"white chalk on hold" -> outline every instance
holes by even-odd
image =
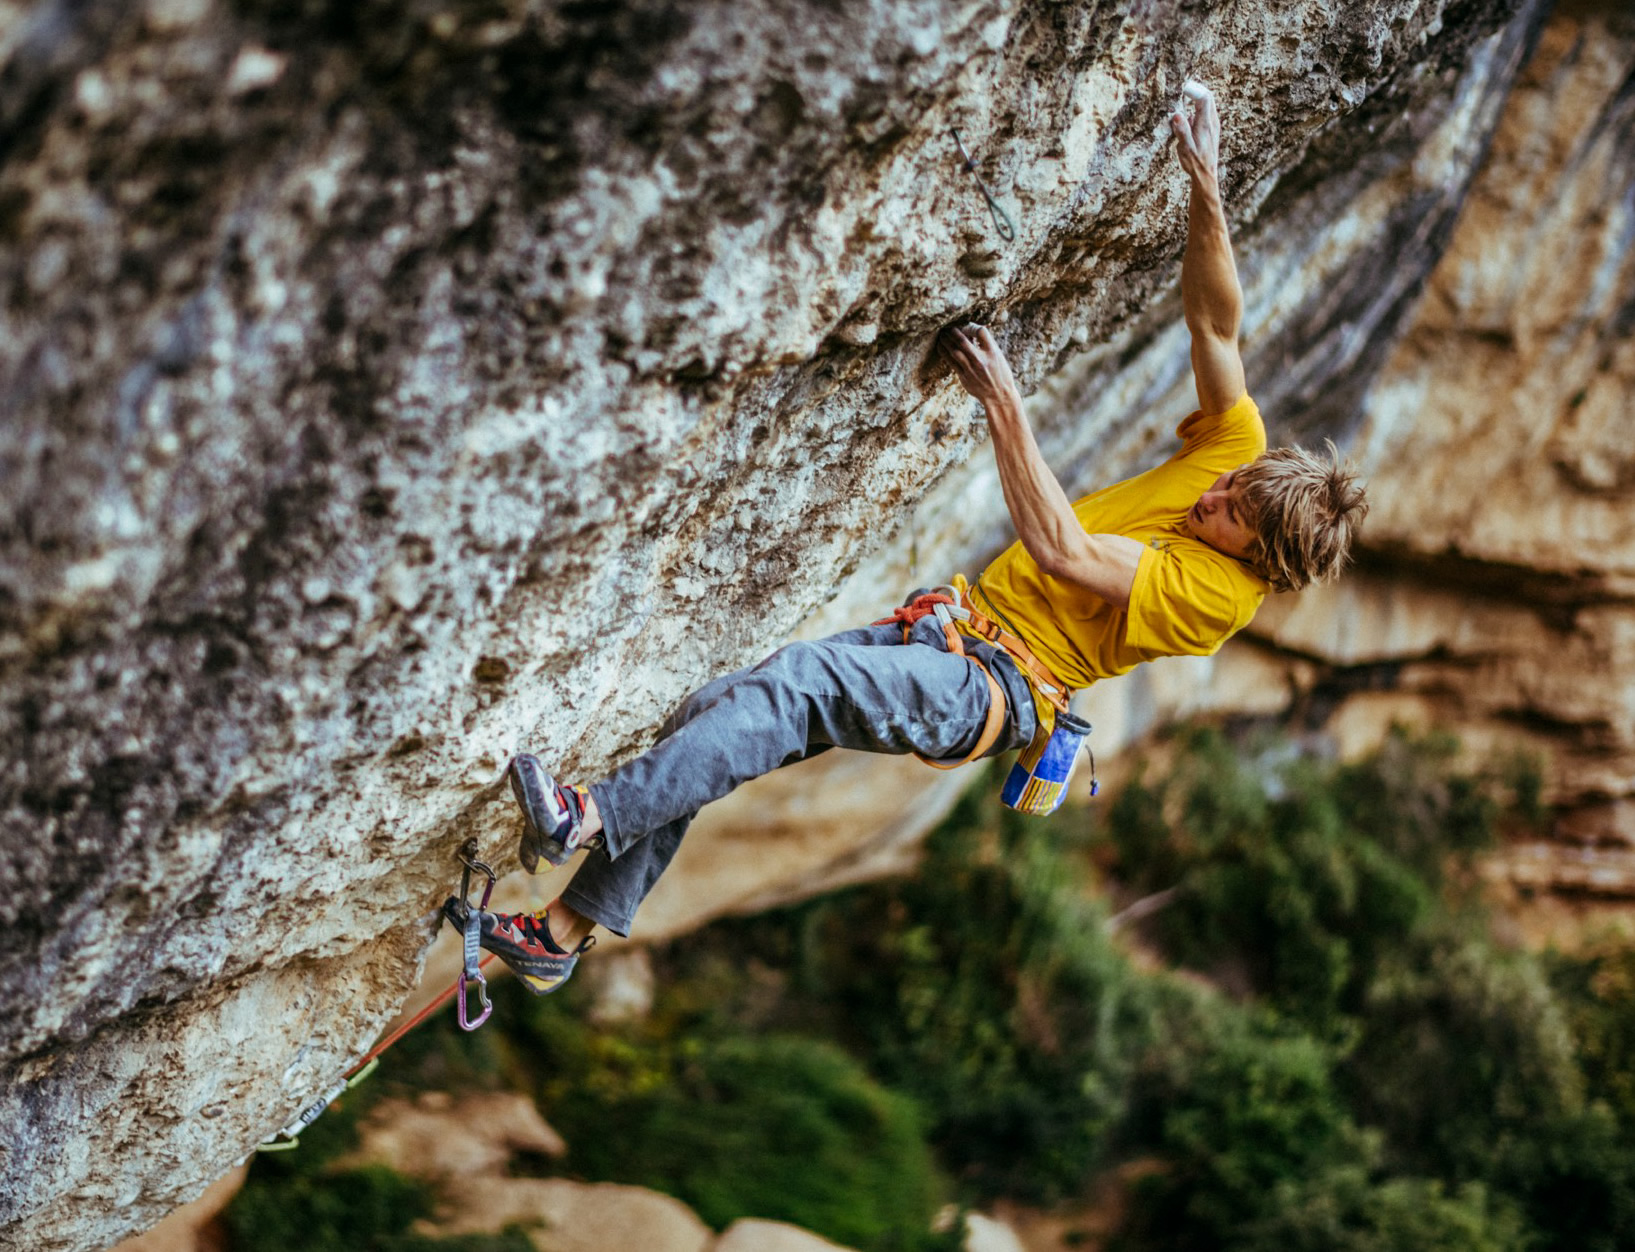
[[[1183,95],[1195,101],[1201,101],[1209,97],[1209,91],[1203,84],[1193,79],[1187,79],[1182,86]]]

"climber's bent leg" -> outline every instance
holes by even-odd
[[[816,642],[791,644],[755,667],[716,680],[690,697],[654,748],[590,788],[602,815],[605,848],[591,853],[563,897],[564,903],[619,934],[626,934],[637,907],[669,865],[696,811],[749,779],[835,746],[896,754],[915,752],[937,759],[959,759],[977,743],[991,698],[983,674],[965,658],[950,654],[933,618],[916,625],[910,645],[899,646],[901,629],[894,625],[853,631]],[[986,645],[968,641],[966,647],[985,661],[1008,694],[1005,726],[990,754],[1021,746],[1032,738],[1037,722],[1028,688],[1008,658]]]
[[[651,891],[674,856],[691,822],[689,813],[652,832],[624,854],[615,866],[605,848],[605,841],[589,853],[559,901],[574,918],[596,924],[627,938],[638,905]],[[661,744],[711,704],[731,685],[753,671],[751,666],[716,678],[688,696],[660,727],[657,743]],[[599,806],[592,787],[586,812],[594,805],[601,826]]]
[[[859,647],[855,632],[824,640],[787,645],[757,666],[698,693],[675,730],[653,748],[590,788],[600,810],[608,852],[618,860],[641,838],[731,792],[742,783],[807,756],[814,747],[838,746],[891,754],[918,752],[933,759],[958,759],[977,743],[991,699],[983,673],[965,658],[947,652],[939,626],[930,618],[920,623],[907,646]],[[886,626],[871,630],[889,641],[897,628]]]

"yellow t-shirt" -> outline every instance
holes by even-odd
[[[1265,430],[1257,407],[1246,393],[1226,412],[1209,416],[1195,410],[1177,429],[1183,448],[1157,468],[1079,499],[1073,509],[1085,532],[1130,536],[1144,543],[1127,610],[1116,609],[1085,588],[1045,575],[1018,541],[986,568],[973,591],[974,606],[1018,633],[1059,680],[1076,690],[1160,656],[1210,654],[1251,620],[1267,592],[1267,584],[1243,564],[1189,535],[1184,515],[1220,475],[1257,458],[1266,448]]]

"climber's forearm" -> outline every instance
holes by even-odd
[[[943,337],[943,349],[963,387],[983,405],[989,423],[1004,498],[1024,548],[1046,574],[1084,587],[1120,609],[1127,606],[1142,548],[1133,540],[1114,535],[1086,535],[1068,498],[1044,460],[1022,410],[1020,396],[1006,358],[988,329],[975,324],[950,328]]]
[[[1213,174],[1202,174],[1191,177],[1187,242],[1183,260],[1181,285],[1185,320],[1194,337],[1201,336],[1237,341],[1243,310],[1243,300],[1218,183]]]
[[[1177,140],[1176,155],[1189,180],[1188,231],[1182,269],[1183,312],[1192,338],[1191,357],[1200,406],[1205,413],[1219,413],[1230,407],[1244,392],[1245,379],[1237,340],[1243,312],[1243,297],[1236,270],[1219,184],[1220,117],[1212,94],[1202,84],[1189,80],[1182,89],[1186,104],[1179,105],[1170,122]]]
[[[1213,173],[1193,174],[1189,205],[1188,234],[1181,279],[1184,316],[1191,335],[1191,359],[1199,405],[1206,414],[1226,411],[1245,391],[1245,375],[1237,339],[1244,305],[1218,185]]]
[[[1004,498],[1022,545],[1045,574],[1086,588],[1118,609],[1127,608],[1141,545],[1122,536],[1085,533],[1064,490],[1044,460],[1014,391],[984,401]]]
[[[1047,573],[1067,557],[1074,533],[1082,533],[1065,492],[1044,461],[1015,393],[986,401],[985,405],[1003,494],[1017,534],[1027,551]]]

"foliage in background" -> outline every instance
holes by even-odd
[[[1120,879],[1139,893],[1173,891],[1175,902],[1159,914],[1152,934],[1174,961],[1244,983],[1266,1002],[1297,1017],[1310,1030],[1341,1040],[1363,1009],[1363,998],[1388,958],[1410,945],[1432,919],[1446,916],[1452,903],[1445,896],[1450,859],[1456,868],[1492,843],[1496,804],[1492,787],[1451,770],[1452,743],[1394,738],[1373,758],[1339,767],[1269,749],[1245,758],[1219,736],[1201,733],[1189,739],[1168,776],[1154,787],[1137,780],[1113,802],[1108,829]]]
[[[567,1014],[543,1007],[529,1027],[541,1055],[552,1058],[541,1082],[542,1104],[571,1146],[568,1167],[588,1177],[661,1189],[683,1200],[717,1230],[740,1217],[754,1216],[791,1222],[848,1246],[883,1250],[928,1248],[930,1225],[946,1191],[925,1142],[921,1115],[913,1100],[882,1087],[852,1058],[831,1043],[791,1036],[742,1034],[718,1037],[705,1030],[677,1036],[591,1035]]]
[[[297,1150],[256,1155],[247,1183],[228,1206],[225,1217],[233,1252],[447,1252],[532,1252],[533,1246],[525,1233],[513,1227],[501,1233],[430,1238],[409,1233],[412,1223],[430,1213],[432,1205],[424,1185],[379,1166],[336,1172],[332,1162],[357,1144],[357,1118],[378,1095],[378,1091],[349,1095],[304,1131]]]
[[[649,1019],[617,1028],[590,1024],[588,979],[541,1000],[502,990],[494,1024],[470,1038],[439,1022],[399,1047],[396,1083],[507,1085],[531,1090],[570,1144],[569,1174],[650,1185],[682,1197],[718,1228],[740,1216],[780,1217],[860,1249],[938,1247],[926,1226],[950,1184],[961,1202],[1083,1200],[1116,1168],[1129,1179],[1116,1252],[1389,1252],[1606,1252],[1635,1243],[1635,954],[1615,944],[1581,959],[1514,952],[1492,941],[1473,861],[1505,828],[1541,819],[1538,772],[1519,761],[1477,775],[1458,769],[1450,742],[1395,738],[1374,758],[1348,766],[1310,759],[1278,741],[1237,745],[1209,732],[1179,735],[1161,777],[1136,780],[1088,819],[1080,809],[1040,823],[1000,809],[991,786],[977,786],[929,840],[920,870],[904,880],[856,888],[759,918],[719,923],[658,953],[661,996]],[[278,1183],[281,1216],[245,1209],[244,1226],[287,1221],[357,1247],[396,1250],[407,1226],[345,1227],[310,1171]],[[1114,936],[1095,866],[1125,903],[1144,896],[1158,911]],[[389,1177],[349,1178],[364,1211],[399,1221]]]
[[[1177,994],[1163,979],[1142,978],[1104,937],[1105,907],[1082,889],[1082,871],[1075,872],[1070,828],[1037,826],[998,807],[989,788],[970,792],[959,810],[931,837],[922,871],[907,879],[838,896],[803,909],[792,995],[824,1000],[847,1040],[885,1082],[910,1093],[935,1116],[931,1141],[974,1198],[1004,1194],[1034,1202],[1075,1195],[1121,1117],[1131,1069],[1158,1037],[1165,1002]]]
[[[1623,1063],[1620,1027],[1609,1009],[1592,1015],[1582,994],[1565,994],[1578,963],[1559,957],[1554,985],[1547,960],[1493,943],[1471,863],[1504,824],[1539,820],[1537,771],[1515,760],[1484,776],[1458,772],[1451,742],[1394,737],[1374,758],[1346,767],[1280,758],[1278,747],[1243,755],[1207,733],[1187,740],[1172,771],[1153,787],[1138,783],[1118,797],[1108,826],[1119,875],[1139,890],[1173,889],[1175,902],[1149,928],[1170,957],[1216,977],[1331,1049],[1328,1079],[1368,1146],[1351,1165],[1312,1159],[1298,1188],[1280,1180],[1256,1217],[1187,1229],[1179,1215],[1208,1210],[1209,1178],[1180,1170],[1150,1182],[1140,1211],[1153,1237],[1130,1239],[1131,1247],[1300,1247],[1294,1214],[1341,1211],[1347,1190],[1358,1228],[1338,1244],[1331,1230],[1315,1238],[1322,1246],[1616,1248],[1635,1240],[1635,1177],[1626,1143],[1635,1123],[1620,1120],[1585,1080],[1596,1036]],[[1404,1243],[1367,1210],[1395,1193],[1418,1193],[1420,1217],[1441,1223]],[[1214,1140],[1234,1159],[1246,1140],[1223,1122]],[[1184,1102],[1185,1077],[1165,1088],[1158,1102]],[[1157,1142],[1171,1155],[1178,1145],[1161,1122]]]

